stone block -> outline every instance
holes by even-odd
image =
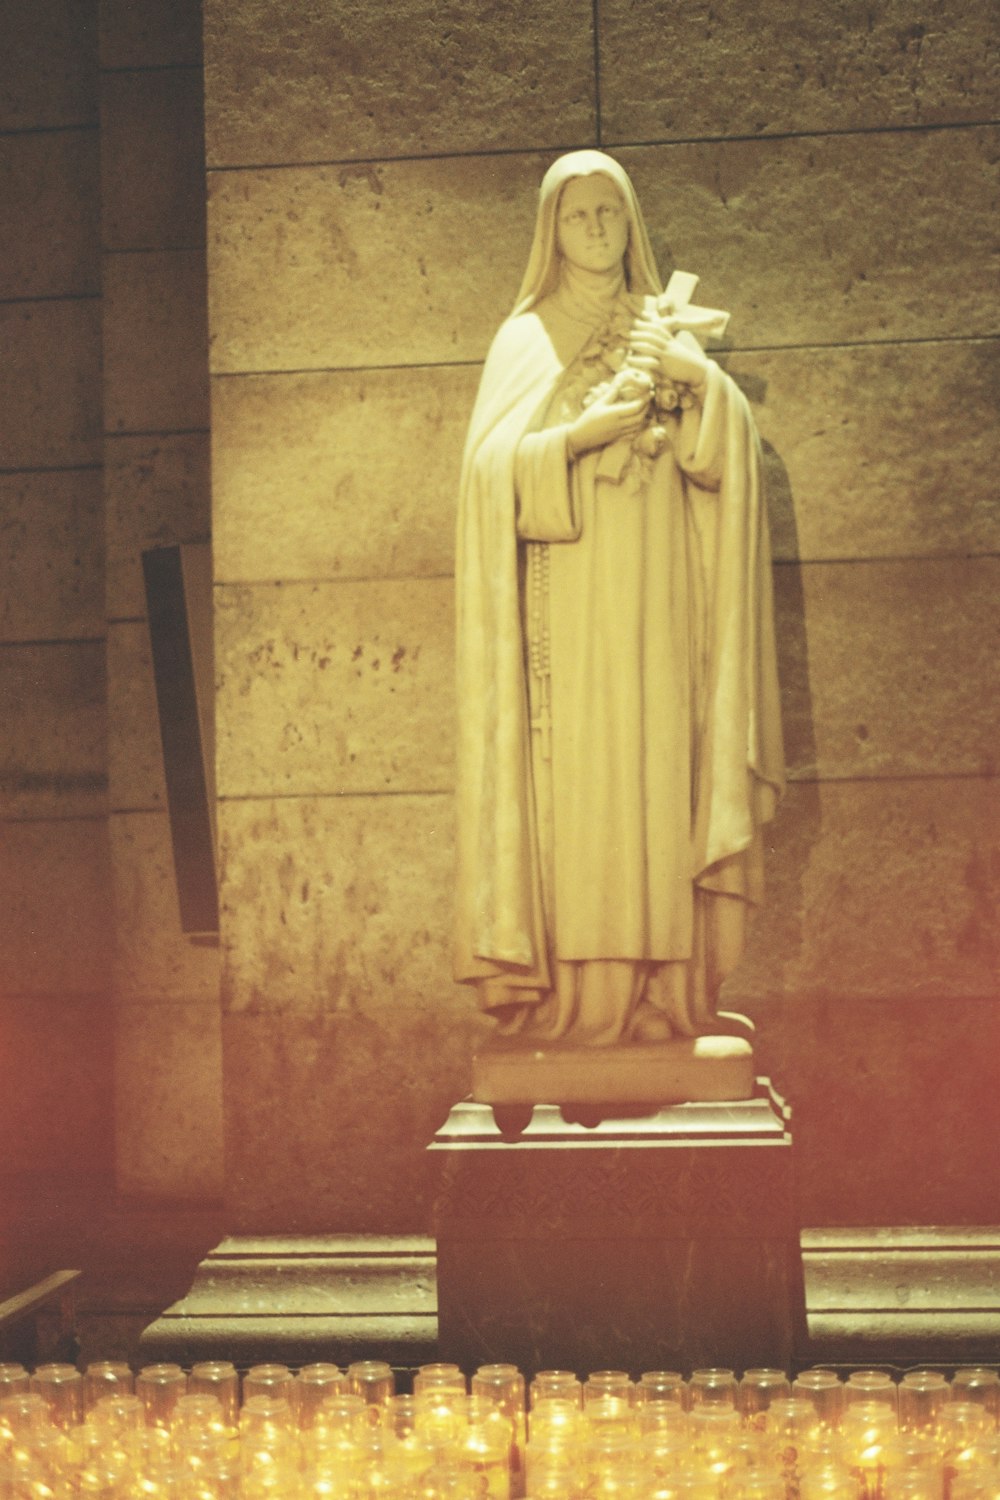
[[[98,217],[98,137],[94,131],[54,131],[4,136],[0,142],[0,183],[6,210],[0,222],[0,297],[11,298],[97,294],[100,284],[100,239]]]
[[[35,1173],[86,1174],[107,1173],[111,1159],[111,1130],[107,1103],[113,1092],[113,1063],[108,995],[97,994],[77,999],[5,996],[0,1002],[0,1029],[4,1042],[0,1055],[0,1124],[5,1174]]]
[[[109,731],[107,752],[109,805],[113,812],[134,812],[159,809],[166,807],[166,793],[156,694],[148,629],[145,621],[115,623],[108,626],[108,674]]]
[[[662,272],[676,266],[700,274],[705,302],[732,311],[728,337],[737,348],[988,335],[997,331],[997,313],[984,269],[996,194],[996,127],[952,131],[898,132],[624,148],[614,152],[633,177]]]
[[[993,674],[1000,634],[1000,561],[991,558],[963,559],[782,565],[776,568],[776,617],[786,750],[790,775],[799,779],[841,780],[880,777],[996,775],[1000,735],[1000,702],[986,688]]]
[[[425,1149],[455,1099],[467,1090],[468,1043],[448,1002],[417,1008],[402,990],[381,1008],[306,1015],[298,1011],[223,1016],[226,1135],[226,1203],[234,1233],[324,1233],[333,1225],[374,1234],[428,1233],[436,1173]]]
[[[448,1015],[453,1026],[463,1025],[471,1003],[450,977],[453,840],[451,799],[440,794],[225,801],[220,805],[222,931],[225,1005],[231,1010],[326,1012],[359,1019],[404,1006],[431,1017]]]
[[[102,496],[101,473],[95,469],[0,475],[0,641],[95,638],[105,634]]]
[[[101,87],[101,221],[104,246],[109,250],[191,248],[205,244],[205,208],[203,78],[200,68],[172,68],[161,70],[106,73]]]
[[[949,0],[933,7],[894,0],[866,12],[855,6],[827,6],[820,0],[771,4],[750,21],[739,0],[701,0],[681,8],[660,0],[611,0],[601,7],[599,32],[602,123],[605,140],[612,142],[911,126],[989,119],[997,84],[993,17],[987,0]]]
[[[871,1003],[906,995],[950,1006],[953,1000],[996,995],[1000,900],[995,852],[1000,808],[996,778],[930,778],[797,784],[790,790],[768,835],[767,902],[756,918],[744,958],[723,989],[723,1008],[742,1011],[769,997],[800,1000],[850,996]],[[791,1089],[779,1073],[774,1080],[784,1093]]]
[[[5,355],[0,371],[0,397],[5,415],[0,444],[0,469],[70,468],[101,461],[100,302],[91,298],[0,304],[0,343]]]
[[[531,240],[537,189],[546,161],[538,156],[507,156],[209,173],[209,262],[212,281],[212,362],[214,372],[320,369],[482,360],[495,329],[513,305]]]
[[[105,259],[103,307],[105,424],[108,430],[152,433],[208,427],[207,315],[204,255],[200,249],[109,254]]]
[[[105,652],[103,641],[4,646],[0,650],[0,702],[5,731],[0,740],[0,795],[7,818],[66,818],[94,816],[105,810],[107,787]]]
[[[219,954],[217,947],[186,937],[181,929],[167,812],[142,811],[113,814],[109,821],[111,854],[115,896],[117,941],[115,959],[116,992],[123,1003],[142,1005],[175,1001],[211,1003],[218,996]]]
[[[990,334],[996,325],[993,289],[986,269],[994,192],[995,129],[957,131],[630,147],[616,153],[634,178],[662,271],[678,266],[702,275],[705,301],[732,311],[731,338],[737,348]],[[210,173],[209,256],[213,281],[213,369],[219,371],[294,370],[481,360],[495,329],[510,309],[527,259],[539,180],[548,157],[511,156]]]
[[[797,1149],[801,1220],[804,1225],[997,1224],[1000,1213],[1000,1180],[995,1170],[995,1144],[1000,1128],[1000,1092],[996,1087],[996,1058],[1000,1049],[1000,1025],[995,990],[965,1000],[942,988],[922,995],[903,985],[893,996],[854,996],[845,985],[833,984],[825,998],[789,992],[784,999],[764,1000],[754,1008],[757,1054],[790,1102]],[[843,927],[841,942],[851,944],[850,928]]]
[[[216,1004],[119,1005],[115,1026],[116,1082],[116,1173],[119,1192],[186,1198],[218,1197],[223,1185],[222,1055],[220,1015]]]
[[[0,993],[10,996],[58,996],[65,1000],[106,993],[109,979],[112,931],[109,866],[106,825],[103,818],[49,819],[7,823],[0,844]]]
[[[4,16],[5,84],[0,104],[0,131],[21,131],[34,128],[55,128],[97,123],[98,65],[93,5],[68,3],[64,0],[38,0],[31,7],[11,6]]]
[[[723,359],[725,366],[749,396],[763,438],[773,552],[776,557],[809,560],[858,557],[939,556],[997,552],[1000,541],[1000,502],[991,478],[1000,462],[1000,437],[994,417],[1000,398],[1000,366],[996,340],[963,340],[857,348],[742,352]]]
[[[352,373],[340,372],[218,378],[213,384],[213,434],[214,556],[217,581],[315,579],[441,575],[453,571],[455,507],[462,447],[478,379],[478,369],[465,367],[420,367]]]
[[[156,67],[200,64],[202,56],[201,37],[202,6],[199,0],[174,0],[167,6],[160,0],[101,0],[99,12],[100,58],[103,69]]]
[[[210,0],[205,9],[209,160],[215,165],[304,162],[376,157],[449,154],[466,150],[523,149],[543,140],[591,140],[596,126],[592,11],[579,0],[541,7],[515,0],[499,11],[486,0],[473,0],[460,10],[428,6],[424,0],[403,0],[388,17],[358,0],[300,6],[292,26],[279,0]]]
[[[452,584],[447,578],[276,585],[228,585],[216,589],[217,771],[221,797],[380,791],[441,791],[452,786],[453,638]]]
[[[207,541],[211,528],[211,495],[209,465],[209,437],[207,432],[143,437],[112,434],[105,447],[105,480],[107,500],[107,610],[111,620],[145,615],[146,606],[141,563],[142,550],[185,543]]]

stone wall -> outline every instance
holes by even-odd
[[[206,542],[210,531],[203,102],[200,4],[196,0],[165,6],[154,0],[101,0],[101,127],[109,725],[109,828],[116,915],[114,986],[116,1005],[116,1181],[121,1192],[193,1198],[219,1195],[222,1181],[221,1053],[217,948],[193,941],[181,932],[140,558],[143,549],[183,542]]]
[[[415,1230],[426,1225],[430,1183],[423,1145],[468,1082],[468,1054],[483,1025],[449,978],[452,745],[452,530],[460,443],[489,337],[510,306],[524,265],[540,173],[559,150],[592,143],[608,147],[634,176],[661,266],[699,271],[705,301],[733,311],[728,368],[752,399],[767,451],[791,788],[769,854],[771,902],[727,999],[757,1017],[762,1065],[795,1103],[805,1223],[995,1222],[1000,1206],[991,1147],[1000,1119],[992,1060],[998,1053],[996,699],[989,689],[999,628],[995,305],[987,258],[996,194],[996,41],[984,0],[777,5],[752,18],[737,4],[604,0],[596,36],[590,3],[419,5],[206,0],[206,95],[228,1199],[235,1229]]]
[[[0,245],[3,428],[0,432],[0,923],[0,1177],[21,1179],[24,1200],[43,1212],[39,1174],[62,1181],[51,1202],[95,1176],[129,1194],[207,1197],[222,1189],[221,1062],[217,951],[195,948],[179,930],[140,564],[143,547],[208,538],[209,520],[203,132],[200,4],[126,0],[41,0],[37,6],[9,8],[0,94],[0,155],[6,195]]]
[[[8,8],[0,98],[0,172],[5,192],[0,237],[0,713],[0,1125],[4,1173],[64,1171],[74,1157],[81,1171],[108,1172],[110,1164],[109,1100],[111,1087],[109,860],[105,826],[106,750],[100,377],[101,319],[98,208],[98,73],[95,7],[42,0],[37,8]]]

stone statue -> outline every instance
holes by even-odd
[[[759,440],[746,400],[701,345],[725,327],[726,314],[689,304],[696,278],[675,272],[665,297],[631,181],[612,157],[586,149],[560,157],[545,174],[528,266],[515,306],[489,350],[464,452],[457,549],[459,765],[456,972],[497,1020],[499,1048],[572,1050],[577,1060],[599,1049],[639,1048],[726,1031],[716,1015],[719,986],[741,953],[748,910],[761,899],[762,828],[773,814],[783,777],[767,530],[759,476]]]

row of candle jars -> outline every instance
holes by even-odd
[[[1000,1380],[993,1369],[959,1369],[951,1382],[934,1370],[912,1371],[896,1383],[886,1371],[856,1371],[845,1381],[828,1369],[807,1370],[791,1381],[779,1370],[698,1370],[686,1381],[676,1372],[647,1372],[634,1383],[625,1371],[597,1371],[584,1382],[568,1371],[541,1371],[529,1388],[514,1365],[482,1365],[468,1381],[456,1364],[425,1364],[414,1375],[412,1395],[397,1394],[393,1370],[381,1361],[308,1365],[295,1374],[284,1364],[256,1365],[241,1381],[232,1363],[214,1360],[185,1371],[177,1364],[151,1364],[134,1375],[125,1364],[43,1365],[30,1375],[20,1366],[0,1365],[0,1500],[53,1500],[84,1495],[114,1500],[292,1500],[326,1496],[333,1500],[599,1500],[1000,1500]]]

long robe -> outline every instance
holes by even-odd
[[[647,980],[650,1002],[667,1012],[673,1030],[691,1033],[711,1023],[719,984],[740,954],[747,905],[760,899],[760,830],[772,813],[783,776],[766,523],[760,492],[758,438],[746,402],[733,382],[711,361],[703,404],[667,421],[671,441],[655,460],[632,455],[620,481],[599,478],[601,451],[568,461],[565,436],[586,392],[621,356],[638,299],[625,297],[588,327],[559,291],[505,322],[487,358],[463,463],[457,555],[459,764],[456,976],[477,983],[485,1006],[543,1002],[556,986],[556,967],[625,959]]]

